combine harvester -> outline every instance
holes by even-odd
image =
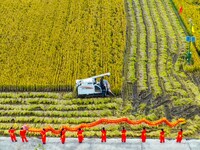
[[[100,75],[94,76],[84,79],[80,79],[76,80],[76,86],[77,96],[80,97],[105,97],[110,95],[114,96],[114,95],[110,89],[110,85],[107,80],[104,79],[105,76],[110,76],[110,73],[105,73]],[[97,78],[101,78],[99,82],[97,82]]]

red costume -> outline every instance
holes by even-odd
[[[22,129],[20,131],[20,135],[23,143],[24,141],[28,142],[27,138],[26,137],[26,130]]]
[[[44,130],[43,129],[40,133],[42,137],[42,143],[45,144],[46,144],[46,131]]]
[[[146,142],[146,130],[144,128],[141,134],[141,136],[142,142]]]
[[[122,142],[126,142],[126,130],[124,128],[122,131],[121,139],[122,137]]]
[[[77,133],[78,137],[78,139],[79,143],[82,143],[84,139],[83,134],[84,131],[80,129],[79,129]]]
[[[13,133],[17,130],[11,128],[8,132],[10,133],[10,135],[12,142],[17,142],[15,133]]]
[[[165,132],[162,130],[160,133],[160,143],[164,143],[165,141],[165,135],[164,137]]]
[[[104,129],[100,131],[102,132],[102,134],[101,139],[102,137],[101,142],[106,142],[106,130]]]
[[[175,141],[181,143],[182,139],[182,137],[183,131],[181,129],[178,133],[177,140]]]
[[[180,15],[183,11],[183,9],[182,5],[179,9],[179,13]]]
[[[61,131],[61,138],[60,138],[63,145],[65,143],[66,135],[65,137],[66,130],[65,129]]]

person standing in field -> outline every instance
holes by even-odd
[[[42,137],[42,143],[45,144],[46,144],[46,131],[43,127],[43,129],[40,133]]]
[[[79,144],[80,143],[82,143],[84,139],[83,134],[84,131],[80,128],[79,129],[77,133],[78,137]]]
[[[160,143],[164,143],[165,141],[165,133],[163,129],[161,129],[160,136]]]
[[[22,141],[23,143],[24,141],[28,142],[27,138],[26,137],[26,130],[22,128],[21,127],[20,134]]]
[[[141,136],[142,142],[146,142],[146,130],[144,126],[141,134]]]
[[[126,140],[126,130],[123,126],[122,132],[121,130],[122,136],[121,134],[122,142],[124,142],[125,144]]]
[[[102,90],[102,95],[104,96],[106,93],[106,87],[104,83],[104,77],[101,77],[100,82],[100,86]]]
[[[66,139],[65,132],[66,134],[66,130],[63,128],[62,128],[60,136],[61,136],[60,139],[61,139],[61,143],[64,144]]]
[[[104,127],[103,127],[101,131],[102,132],[101,141],[102,142],[106,142],[106,131]]]
[[[16,137],[15,132],[16,131],[12,126],[9,131],[8,131],[10,135],[12,142],[17,142],[17,141]]]
[[[180,131],[179,130],[178,135],[176,141],[177,143],[181,143],[183,135],[183,130],[181,128]]]

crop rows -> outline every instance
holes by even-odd
[[[192,35],[196,37],[196,41],[194,45],[192,43],[191,47],[192,55],[194,62],[195,63],[191,66],[187,66],[186,65],[185,70],[190,71],[199,70],[200,62],[200,56],[199,58],[200,50],[200,41],[199,43],[200,35],[200,27],[199,29],[200,23],[199,21],[200,17],[199,8],[197,3],[192,3],[192,1],[185,0],[187,1],[181,0],[172,0],[176,7],[176,8],[178,12],[181,6],[183,8],[183,12],[180,15],[184,23],[184,26],[185,24],[189,35]],[[191,30],[191,25],[189,21],[189,19],[193,19],[192,20],[194,31],[193,33]],[[188,50],[188,47],[187,48]]]
[[[136,22],[135,18],[134,18],[131,16],[135,13],[134,12],[132,8],[132,5],[128,4],[131,2],[129,1],[128,0],[126,5],[130,6],[128,7],[127,8],[127,17],[129,21],[127,26],[129,27],[127,31],[128,36],[126,40],[128,41],[126,42],[129,42],[126,48],[130,54],[129,53],[129,58],[127,58],[128,60],[128,70],[127,68],[128,75],[127,80],[134,83],[136,81],[135,72],[135,66],[136,58],[137,46],[136,48],[137,42],[137,36],[132,36],[137,34],[136,26],[137,26],[135,22]]]
[[[105,104],[93,105],[95,104],[89,105],[65,105],[67,106],[61,105],[51,105],[47,106],[41,105],[0,105],[0,109],[7,110],[30,110],[28,111],[35,110],[51,111],[55,110],[58,111],[62,111],[79,110],[100,110],[104,108],[112,109],[116,109],[117,105],[116,103],[110,103],[105,106]]]
[[[199,114],[200,94],[198,86],[180,67],[186,64],[184,58],[187,45],[184,37],[186,36],[184,30],[180,24],[171,2],[167,0],[150,0],[152,1],[144,0],[127,0],[128,14],[128,24],[132,27],[136,27],[136,29],[131,28],[132,30],[132,40],[137,35],[137,39],[131,44],[136,47],[137,53],[130,53],[130,60],[134,61],[135,71],[130,71],[132,63],[129,62],[130,68],[129,66],[128,80],[132,81],[132,83],[137,82],[137,90],[132,99],[134,114],[154,118],[156,113],[160,112],[159,117],[175,118],[179,117],[192,118]],[[141,38],[141,34],[143,42],[138,42]],[[139,55],[143,53],[143,56]],[[135,59],[131,58],[135,56]],[[145,86],[146,92],[144,89]]]
[[[0,98],[46,98],[57,99],[59,98],[59,94],[58,93],[48,92],[50,93],[46,92],[29,92],[15,93],[5,92],[1,92],[0,94]],[[63,93],[63,97],[66,98],[70,98],[72,97],[72,93],[66,93],[68,94]]]
[[[132,115],[129,113],[133,110],[131,104],[127,101],[122,105],[123,102],[121,98],[101,98],[79,99],[66,98],[66,96],[71,94],[54,93],[53,94],[57,95],[59,99],[51,98],[39,98],[37,97],[33,98],[32,95],[37,95],[37,93],[24,93],[24,98],[19,96],[23,93],[15,94],[15,98],[0,98],[0,115],[1,113],[0,122],[0,131],[1,135],[6,136],[8,135],[8,129],[12,126],[17,129],[16,134],[19,135],[19,131],[20,127],[26,124],[31,127],[38,128],[45,127],[49,125],[56,129],[60,129],[64,125],[72,126],[76,126],[82,123],[90,123],[97,120],[101,118],[118,118],[126,116],[130,119],[135,120],[140,119],[144,117],[147,119],[152,121],[160,119],[163,115],[163,113],[155,114],[154,113],[147,115]],[[123,123],[115,125],[111,124],[104,124],[96,126],[92,128],[86,128],[84,134],[85,137],[100,137],[101,134],[100,131],[102,127],[105,127],[108,133],[108,137],[121,137],[121,130],[122,126],[125,126],[127,130],[127,137],[140,137],[141,130],[144,125],[133,126]],[[171,128],[162,125],[166,132],[166,136],[171,138],[175,138],[178,128],[171,129]],[[156,137],[160,134],[158,132],[161,127],[150,127],[146,126],[149,131],[148,137]],[[66,132],[67,137],[77,137],[76,132]],[[27,133],[28,137],[36,136],[40,136],[40,133]],[[164,112],[161,107],[154,109],[159,112]],[[188,103],[192,103],[190,99],[184,99],[183,101]],[[48,132],[46,136],[58,136],[60,135],[55,135]],[[13,95],[13,93],[3,93],[4,96]],[[179,105],[183,106],[179,102],[174,100],[174,102],[177,106]],[[191,136],[191,132],[186,134]],[[43,95],[47,97],[47,93]],[[200,119],[197,116],[196,120]],[[63,110],[67,108],[70,110]],[[190,128],[193,126],[189,124]],[[49,97],[52,93],[49,93]],[[78,107],[81,110],[77,110]],[[142,107],[138,112],[141,111]]]
[[[64,95],[57,93],[53,93],[58,95],[59,99],[51,98],[32,98],[32,94],[28,98],[28,93],[24,93],[25,99],[18,96],[23,93],[15,94],[15,98],[0,98],[1,106],[0,115],[1,113],[0,122],[0,131],[1,135],[6,136],[8,135],[8,129],[12,126],[17,129],[16,134],[19,135],[19,128],[25,124],[31,127],[36,128],[40,128],[48,126],[51,126],[56,129],[60,129],[63,125],[67,125],[71,127],[76,126],[82,123],[90,123],[97,120],[101,118],[119,118],[124,115],[128,117],[133,120],[138,120],[141,116],[136,116],[130,115],[130,109],[127,103],[122,107],[122,99],[118,98],[101,98],[79,99],[64,99]],[[96,126],[92,128],[85,128],[84,135],[86,137],[100,137],[101,133],[100,131],[102,127],[106,128],[108,137],[121,137],[121,130],[122,126],[125,126],[127,130],[127,137],[140,137],[141,130],[144,125],[133,126],[123,123],[115,125],[113,124],[103,124]],[[147,137],[156,137],[160,134],[157,133],[160,127],[147,127],[150,132]],[[52,106],[56,106],[65,108],[71,106],[72,109],[72,110],[61,111],[57,111],[56,108],[48,111],[47,108]],[[150,120],[156,120],[161,118],[158,115],[154,116],[153,115],[145,117]],[[83,108],[88,106],[87,110],[79,110],[77,111],[75,107],[72,107],[76,104]],[[76,132],[67,132],[66,135],[68,137],[77,137]],[[167,132],[167,136],[172,137],[170,131],[171,129],[166,126],[163,126]],[[35,136],[39,137],[41,135],[38,133],[28,133],[27,136],[30,137]],[[31,106],[35,107],[39,107],[46,108],[43,110],[34,109],[32,110],[28,110]],[[95,110],[89,108],[90,104],[97,107]],[[58,136],[60,135],[55,135],[48,132],[47,136]],[[115,104],[115,107],[109,108],[107,106]],[[12,95],[14,93],[3,93],[8,95]],[[99,105],[102,105],[101,109],[97,110]],[[172,131],[177,133],[177,128]],[[45,103],[49,100],[52,103]],[[34,100],[34,104],[30,103],[30,99],[33,103]],[[38,93],[31,93],[35,95]],[[49,96],[52,94],[51,92]],[[60,103],[56,102],[60,101]],[[38,101],[38,103],[35,102]],[[41,102],[44,101],[44,103]],[[55,103],[52,102],[55,101]]]
[[[35,111],[23,110],[19,112],[18,110],[0,110],[0,115],[3,116],[15,116],[17,117],[18,115],[26,117],[28,116],[45,117],[52,117],[50,116],[57,117],[65,117],[69,118],[78,117],[104,117],[111,116],[113,115],[113,111],[108,109],[103,109],[105,110],[94,110],[76,111],[75,110],[69,111],[61,111],[63,112],[57,111]]]
[[[117,103],[117,100],[113,100],[109,98],[105,98],[100,101],[99,100],[98,98],[88,99],[84,100],[84,101],[81,99],[54,99],[38,98],[0,98],[0,104],[15,104],[17,105],[18,103],[25,104],[48,104],[57,105],[61,104],[66,105],[75,105],[82,104],[86,105],[91,104],[102,104],[109,103],[113,101],[114,102],[116,101]],[[119,101],[121,101],[120,99]]]
[[[18,129],[24,124],[28,125],[35,128],[41,128],[50,125],[55,128],[59,128],[63,125],[77,126],[82,123],[90,123],[95,121],[101,118],[111,118],[119,116],[122,104],[122,98],[99,98],[79,99],[75,99],[69,98],[71,94],[57,93],[12,93],[0,93],[0,132],[4,135],[8,134],[8,130],[10,126],[14,126]],[[99,130],[100,127],[97,127],[87,132],[90,134],[96,130]],[[108,126],[109,130],[115,130],[116,127]],[[29,133],[32,135],[37,135],[39,134]],[[57,98],[54,98],[56,94]]]
[[[155,97],[161,95],[161,89],[159,85],[157,69],[156,68],[156,57],[158,54],[156,50],[157,46],[156,32],[154,26],[152,18],[148,18],[143,16],[149,16],[150,14],[150,10],[148,6],[146,1],[141,1],[140,3],[142,11],[142,15],[144,19],[144,22],[146,26],[147,38],[147,45],[146,50],[148,54],[148,59],[147,64],[148,68],[147,73],[148,71],[149,81],[150,88],[152,91],[153,95],[155,95]]]
[[[111,72],[110,82],[113,90],[117,93],[120,91],[122,83],[122,75],[123,57],[125,46],[126,24],[124,5],[122,0],[89,1],[89,0],[82,1],[60,0],[62,1],[53,0],[49,2],[45,1],[26,1],[22,3],[20,0],[13,1],[7,0],[1,2],[0,9],[0,35],[1,39],[0,44],[1,53],[0,62],[0,67],[1,71],[0,78],[0,91],[71,91],[74,87],[76,79],[84,78],[95,75],[101,74],[107,72]]]

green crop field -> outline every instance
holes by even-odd
[[[186,119],[187,123],[171,129],[164,124],[156,127],[147,127],[150,132],[148,136],[153,138],[158,137],[160,128],[164,128],[168,138],[175,138],[179,127],[184,128],[184,136],[190,138],[199,138],[200,124],[200,93],[199,58],[198,51],[199,45],[198,12],[199,4],[191,2],[186,3],[182,0],[92,0],[14,0],[1,0],[0,5],[0,117],[0,135],[8,136],[8,128],[12,126],[19,130],[23,123],[35,128],[40,128],[50,125],[58,130],[63,125],[74,126],[95,121],[101,118],[114,118],[127,117],[133,120],[146,118],[152,121],[165,117],[172,121],[182,118]],[[76,99],[71,92],[75,86],[75,80],[100,74],[110,72],[112,76],[108,78],[112,91],[119,97],[94,98]],[[100,129],[105,125],[109,137],[119,137],[122,125],[127,128],[129,137],[140,137],[141,128],[145,125],[132,126],[125,124],[111,125],[104,124],[85,130],[85,137],[100,137]],[[188,47],[185,37],[190,34],[187,22],[187,17],[193,17],[192,13],[197,13],[197,17],[193,18],[195,25],[195,35],[198,39],[195,44],[191,46],[193,65],[188,65],[185,59],[185,55]],[[178,15],[179,5],[184,6],[183,16]],[[69,132],[66,136],[76,137],[76,132]],[[187,5],[194,9],[190,13],[189,9],[184,10]],[[29,133],[30,136],[38,136],[38,133]],[[48,136],[55,136],[49,133]],[[184,13],[188,12],[188,16]]]

